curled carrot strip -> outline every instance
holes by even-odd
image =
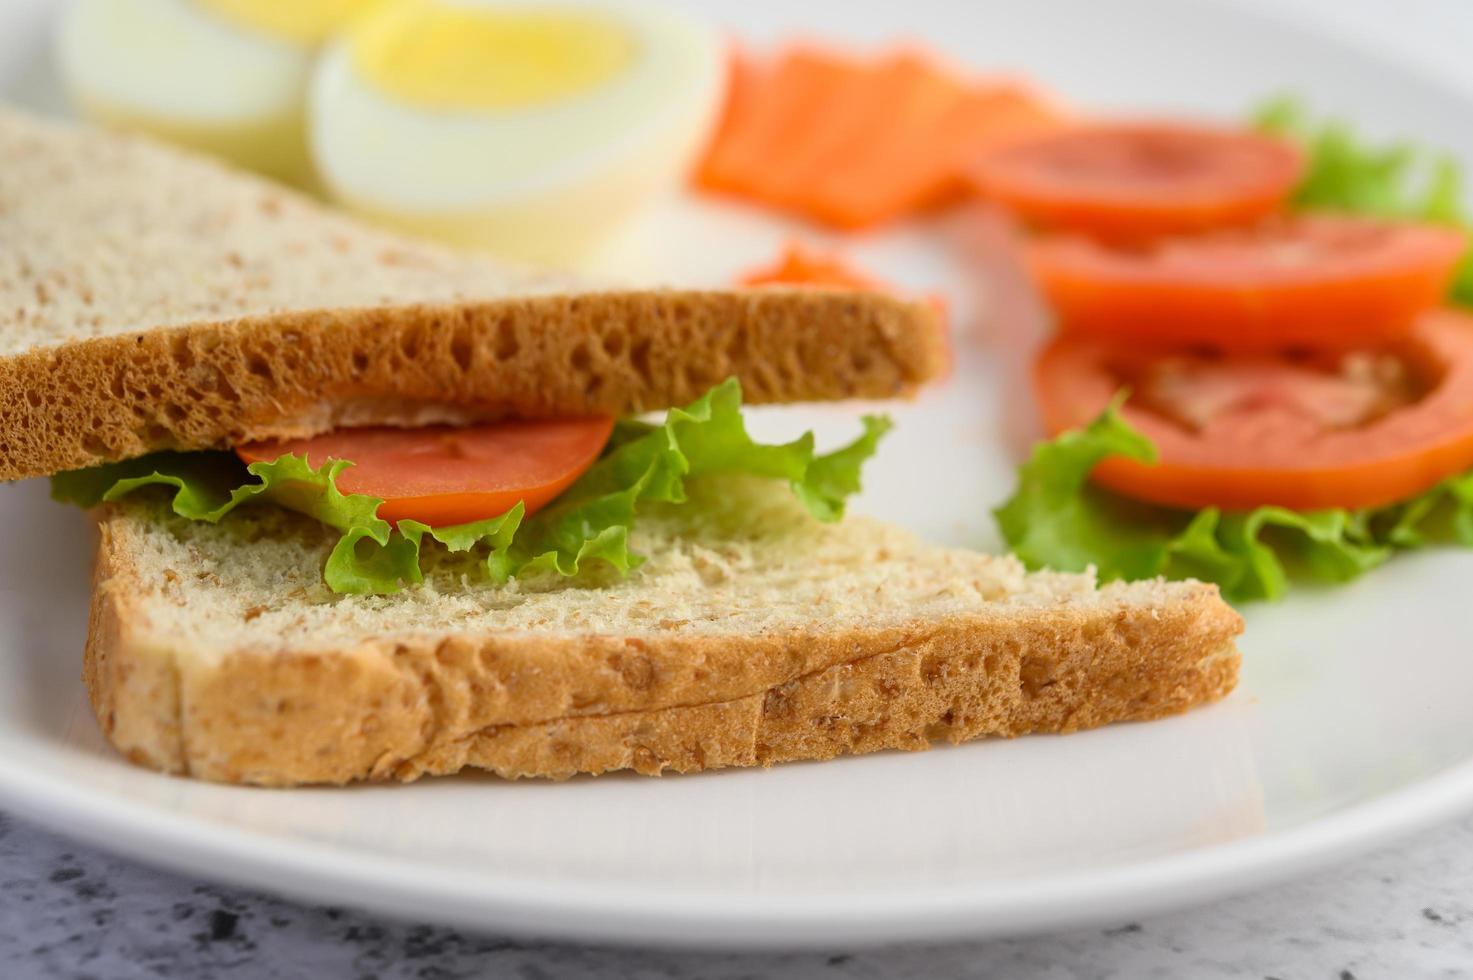
[[[855,269],[836,253],[822,253],[796,242],[785,245],[783,253],[775,263],[752,270],[739,277],[738,284],[743,286],[794,285],[863,290],[889,290],[887,284]]]
[[[866,61],[804,45],[786,50],[768,67],[741,53],[734,55],[730,96],[719,132],[697,173],[697,186],[743,197],[839,228],[860,229],[895,220],[958,198],[965,166],[982,150],[1062,123],[1065,115],[1043,95],[1015,80],[972,81],[927,51],[906,48]]]

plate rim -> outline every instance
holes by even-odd
[[[116,854],[168,869],[318,904],[347,905],[401,920],[433,920],[474,931],[618,946],[779,951],[1018,936],[1119,921],[1204,903],[1252,888],[1266,887],[1324,867],[1337,858],[1372,850],[1473,809],[1473,758],[1454,764],[1421,781],[1280,831],[1261,833],[1170,855],[1079,872],[1053,872],[1029,879],[903,888],[881,892],[729,897],[608,884],[552,883],[522,876],[424,868],[407,859],[325,851],[311,843],[153,809],[149,804],[116,798],[0,757],[0,802],[13,813]]]
[[[401,920],[430,920],[473,931],[606,945],[756,951],[871,947],[894,943],[992,939],[1110,923],[1207,902],[1323,869],[1337,859],[1380,848],[1473,810],[1473,755],[1417,781],[1292,826],[1161,856],[1077,872],[1050,872],[1028,878],[908,887],[877,892],[760,896],[681,892],[607,883],[553,883],[525,876],[424,868],[408,859],[342,851],[159,809],[0,755],[0,805],[11,814],[105,851],[177,873],[238,885],[302,901],[353,907]],[[1473,95],[1429,67],[1375,50],[1357,39],[1270,9],[1218,0],[1191,0],[1200,8],[1302,39],[1409,78],[1473,107]]]

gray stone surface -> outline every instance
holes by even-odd
[[[1155,978],[1277,978],[1281,980],[1370,980],[1374,978],[1473,977],[1473,819],[1441,827],[1401,846],[1294,884],[1157,918],[1017,940],[938,947],[784,955],[736,955],[587,949],[475,936],[427,925],[392,922],[337,908],[307,907],[157,871],[61,838],[0,813],[0,978],[248,980],[457,980],[473,978],[647,980],[662,978],[824,980],[928,980],[933,977],[1151,980]]]

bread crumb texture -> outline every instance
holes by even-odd
[[[246,508],[217,526],[175,519],[156,501],[134,501],[103,512],[86,675],[97,717],[114,745],[140,764],[214,780],[274,785],[415,777],[476,766],[510,777],[555,777],[628,769],[650,774],[806,759],[999,735],[1065,731],[1174,713],[1227,694],[1237,679],[1239,618],[1208,584],[1153,582],[1097,586],[1091,576],[1025,572],[1015,559],[929,546],[896,527],[856,517],[834,526],[812,521],[782,486],[747,480],[696,481],[694,506],[652,509],[635,528],[635,547],[650,559],[629,577],[542,578],[495,586],[472,576],[459,556],[431,556],[427,585],[392,596],[334,596],[321,585],[321,567],[332,541],[321,525],[273,507]]]
[[[935,314],[928,307],[878,294],[789,290],[613,290],[440,248],[368,227],[281,187],[141,137],[39,120],[0,106],[0,411],[0,480],[42,475],[161,450],[209,448],[262,438],[305,436],[341,425],[412,425],[514,416],[621,414],[687,403],[727,376],[737,375],[753,403],[900,395],[944,370],[947,354]]]

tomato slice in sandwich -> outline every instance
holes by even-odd
[[[976,191],[1011,210],[1028,223],[1051,230],[1072,231],[1111,241],[1141,241],[1163,236],[1251,223],[1281,209],[1305,170],[1302,154],[1289,143],[1249,131],[1173,123],[1107,123],[1078,126],[1014,143],[981,155],[969,169],[968,178]]]
[[[1131,390],[1121,415],[1156,445],[1160,463],[1152,465],[1119,458],[1105,459],[1091,475],[1097,483],[1139,500],[1186,508],[1213,506],[1240,510],[1271,503],[1299,510],[1373,507],[1405,500],[1473,466],[1473,315],[1441,308],[1421,316],[1411,331],[1394,346],[1359,352],[1227,357],[1191,352],[1167,354],[1079,337],[1058,337],[1036,365],[1035,385],[1046,426],[1054,433],[1088,424],[1122,388]]]
[[[1029,246],[1032,270],[1066,332],[1104,336],[1131,343],[1201,344],[1227,350],[1272,350],[1300,346],[1343,349],[1380,344],[1408,331],[1418,314],[1441,303],[1468,242],[1463,233],[1447,227],[1391,222],[1344,215],[1308,214],[1272,219],[1251,228],[1164,239],[1139,247],[1114,246],[1076,237],[1042,239]]]
[[[238,456],[248,463],[273,460],[285,454],[305,455],[314,467],[336,458],[354,462],[336,477],[340,491],[382,498],[379,516],[392,522],[411,518],[436,528],[498,516],[522,501],[530,515],[566,490],[598,458],[612,431],[612,418],[589,418],[499,422],[461,427],[381,428],[345,429],[306,439],[247,444],[236,449]]]

